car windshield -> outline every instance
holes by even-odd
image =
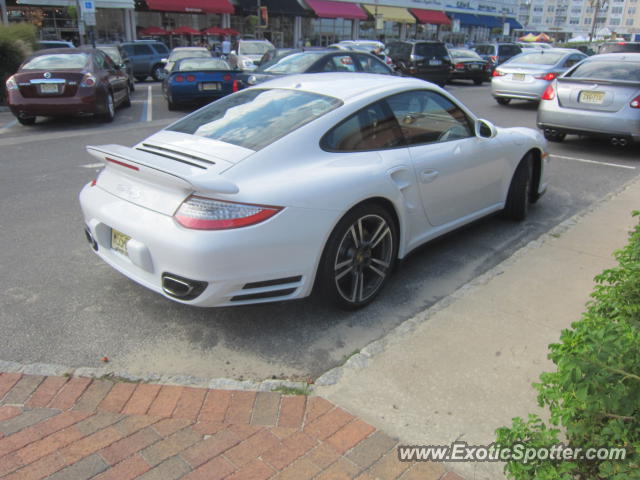
[[[342,105],[341,101],[335,98],[303,91],[284,89],[249,89],[223,98],[173,124],[168,130],[210,138],[254,150],[259,150],[291,132]]]
[[[258,68],[257,71],[266,72],[276,74],[288,74],[305,72],[308,68],[320,58],[323,54],[305,52],[301,52],[284,56],[273,63],[266,64]]]
[[[623,81],[640,82],[640,62],[615,61],[611,59],[605,60],[597,59],[584,62],[580,64],[573,70],[564,76],[566,77],[596,80],[604,80]]]
[[[542,51],[536,51],[538,52],[524,53],[516,56],[505,63],[518,64],[545,65],[554,65],[560,61],[566,54],[564,53],[545,53]]]
[[[238,55],[262,55],[268,51],[273,49],[274,47],[268,43],[264,42],[240,42],[238,49]]]
[[[210,59],[196,58],[192,59],[190,58],[181,60],[176,66],[176,70],[183,72],[188,71],[218,70],[230,70],[230,67],[226,61],[212,58]]]
[[[24,70],[53,70],[82,69],[87,65],[89,58],[89,54],[81,53],[65,54],[61,53],[59,54],[51,54],[36,56],[29,60],[22,68]]]
[[[450,54],[455,58],[471,58],[481,60],[483,59],[475,52],[471,50],[461,49],[457,49],[455,50],[450,50]]]
[[[122,60],[119,50],[115,47],[98,47],[99,49],[105,53],[118,65],[123,63]]]
[[[204,58],[211,57],[211,53],[206,49],[200,50],[193,49],[195,50],[183,50],[175,51],[171,53],[168,59],[169,61],[174,62],[181,59],[188,58]]]

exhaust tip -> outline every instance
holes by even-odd
[[[98,245],[96,241],[90,231],[88,227],[85,227],[84,234],[85,232],[85,237],[91,246],[94,251],[98,251]]]
[[[171,297],[183,300],[192,300],[198,297],[206,288],[208,284],[205,282],[193,280],[169,273],[162,273],[162,287],[164,292]]]

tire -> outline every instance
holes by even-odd
[[[501,105],[505,105],[509,104],[511,100],[510,98],[496,97],[496,99],[497,103]]]
[[[555,132],[550,131],[545,129],[543,132],[544,137],[549,141],[554,142],[561,142],[565,139],[566,135],[565,133]]]
[[[127,90],[126,96],[124,99],[122,103],[122,106],[126,108],[131,107],[131,90],[129,86],[128,85]]]
[[[532,168],[533,168],[531,155],[527,154],[520,162],[514,173],[509,189],[504,209],[502,213],[503,217],[511,220],[520,221],[526,218],[531,200]]]
[[[109,123],[113,121],[115,117],[115,105],[112,93],[108,92],[105,98],[104,113],[100,115],[100,119],[105,123]]]
[[[130,92],[134,92],[135,90],[135,82],[132,78],[131,80],[130,78],[129,85]]]
[[[35,116],[33,117],[17,117],[18,122],[22,125],[27,126],[31,126],[35,124],[36,122],[36,118]]]
[[[483,79],[479,78],[475,78],[477,79],[473,79],[473,83],[478,86],[483,84]]]
[[[164,71],[164,67],[161,65],[155,65],[152,70],[151,75],[155,81],[160,81],[164,79],[165,75]]]
[[[135,77],[138,82],[143,82],[145,81],[147,77],[145,76],[137,76]]]
[[[332,304],[344,309],[352,310],[364,307],[376,297],[387,282],[395,264],[398,250],[398,235],[394,220],[388,210],[375,203],[367,203],[355,207],[340,220],[329,237],[319,265],[317,281],[321,295]]]
[[[167,101],[167,106],[169,111],[176,111],[177,109],[176,104],[170,101]]]

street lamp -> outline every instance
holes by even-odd
[[[590,0],[590,4],[594,9],[594,14],[593,18],[591,31],[590,33],[589,44],[591,44],[593,40],[597,23],[598,14],[600,10],[606,10],[608,4],[607,0]]]

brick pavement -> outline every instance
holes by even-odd
[[[321,397],[290,396],[272,392],[231,391],[178,386],[117,382],[76,377],[48,377],[15,373],[0,373],[0,477],[4,480],[85,480],[127,480],[137,478],[145,480],[220,480],[304,480],[308,479],[327,480],[463,480],[439,464],[429,462],[405,463],[397,461],[395,440]]]

